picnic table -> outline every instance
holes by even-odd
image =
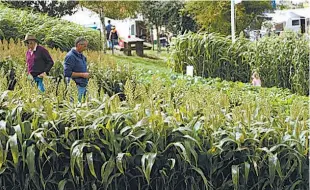
[[[131,54],[131,50],[135,49],[136,50],[136,54],[139,56],[143,56],[144,52],[143,54],[143,47],[144,49],[143,44],[144,40],[136,37],[130,37],[132,38],[127,38],[123,39],[124,47],[124,54],[128,56],[129,56],[133,55]],[[135,45],[135,47],[132,47],[132,45]]]

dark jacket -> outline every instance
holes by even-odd
[[[111,39],[118,39],[118,35],[117,30],[111,30],[110,34],[111,32]]]
[[[72,72],[82,73],[87,72],[87,60],[85,56],[81,53],[80,53],[73,48],[67,53],[67,54],[65,58],[64,65],[64,76],[66,77],[70,77],[72,76]],[[78,85],[82,87],[86,87],[88,83],[88,79],[79,77],[75,77],[77,78],[72,78],[76,83]]]
[[[52,67],[54,63],[49,53],[44,47],[37,45],[36,49],[31,56],[31,50],[28,50],[26,54],[26,58],[28,73],[35,77],[44,72],[48,73]]]

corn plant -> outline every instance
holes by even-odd
[[[274,86],[291,89],[294,92],[305,95],[309,95],[309,72],[307,72],[310,53],[306,37],[299,34],[289,32],[285,32],[282,36],[278,36],[265,37],[256,42],[252,42],[242,37],[238,38],[234,44],[230,39],[213,33],[209,34],[197,34],[189,33],[178,37],[171,56],[170,66],[177,72],[184,73],[187,65],[194,65],[194,74],[198,76],[215,78],[218,77],[225,80],[234,81],[249,82],[252,71],[258,71],[261,75],[263,86],[270,87]]]
[[[100,40],[99,31],[83,27],[77,24],[55,18],[50,17],[46,15],[38,13],[33,13],[29,11],[13,9],[14,8],[9,8],[4,5],[0,3],[0,31],[2,31],[0,34],[3,38],[8,40],[12,38],[16,41],[19,39],[23,39],[26,34],[30,33],[34,34],[41,43],[48,46],[52,48],[58,48],[64,51],[68,51],[74,46],[74,42],[77,37],[84,36],[89,42],[89,49],[96,50],[100,50]]]

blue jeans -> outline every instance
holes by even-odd
[[[33,77],[33,78],[36,83],[38,88],[41,92],[45,92],[45,90],[43,82],[43,78],[37,77]]]
[[[115,45],[118,45],[118,39],[112,39],[111,41],[111,45],[112,49],[113,49]]]
[[[107,42],[108,48],[112,48],[112,43],[109,39]]]
[[[78,85],[77,84],[78,90],[78,101],[81,102],[83,98],[84,100],[86,96],[86,90],[87,92],[86,87],[82,87]]]

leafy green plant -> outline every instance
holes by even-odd
[[[172,49],[172,53],[170,65],[176,72],[184,73],[187,65],[194,65],[194,74],[198,76],[215,78],[218,77],[224,80],[234,81],[249,82],[252,71],[258,71],[261,76],[263,86],[270,87],[276,86],[277,87],[287,88],[299,94],[305,95],[309,95],[309,72],[307,72],[309,59],[309,50],[308,43],[305,36],[287,31],[280,36],[265,37],[257,42],[252,42],[242,37],[238,38],[234,44],[230,39],[213,33],[209,34],[198,34],[190,33],[180,36],[176,39],[174,49]]]
[[[19,39],[23,39],[27,33],[35,34],[39,42],[52,48],[58,48],[64,51],[67,51],[74,47],[74,42],[77,37],[84,36],[89,42],[88,49],[96,50],[100,50],[100,38],[99,31],[83,27],[77,24],[55,18],[53,18],[43,14],[29,12],[25,10],[20,10],[9,8],[4,5],[0,3],[0,30],[2,31],[1,36],[8,40],[12,38],[16,41]]]

